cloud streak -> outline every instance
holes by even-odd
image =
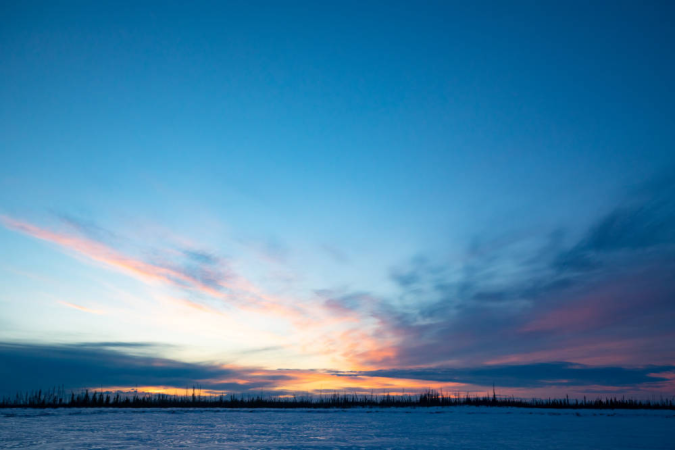
[[[124,254],[104,244],[85,237],[69,233],[59,233],[2,215],[0,220],[5,227],[25,234],[35,238],[53,243],[103,264],[119,270],[145,281],[160,281],[178,287],[185,287],[219,295],[221,291],[215,290],[212,278],[200,275],[213,275],[213,273],[203,268],[203,274],[179,270],[170,266],[147,262]],[[216,283],[222,287],[226,287],[224,280]]]
[[[7,216],[0,216],[0,222],[7,228],[41,240],[56,244],[64,249],[121,272],[147,283],[157,283],[221,299],[229,304],[243,308],[262,308],[280,310],[289,315],[298,314],[299,311],[285,305],[280,300],[266,295],[250,281],[233,271],[225,261],[208,252],[191,249],[182,249],[178,251],[154,251],[145,259],[115,248],[111,245],[94,239],[93,236],[108,235],[114,234],[101,232],[102,228],[69,217],[65,223],[69,225],[69,230],[56,231]],[[87,231],[93,227],[93,232]]]
[[[260,368],[208,363],[187,363],[151,355],[162,349],[151,344],[102,342],[71,345],[52,345],[17,343],[0,343],[0,385],[5,396],[17,391],[64,385],[66,389],[103,388],[129,389],[139,386],[152,390],[173,391],[196,385],[207,391],[244,393],[249,392],[259,393],[261,389],[278,394],[302,391],[313,392],[339,390],[354,392],[366,392],[370,389],[393,391],[417,391],[432,387],[465,392],[480,392],[495,383],[503,393],[513,389],[565,389],[570,393],[594,392],[600,389],[616,392],[648,392],[659,389],[663,392],[673,388],[672,383],[675,366],[650,366],[634,368],[616,367],[592,367],[564,362],[520,365],[502,365],[456,368],[413,369],[407,368],[369,371],[265,370]]]
[[[572,387],[601,385],[616,387],[634,387],[645,384],[658,384],[669,380],[669,373],[673,370],[673,366],[650,366],[634,368],[616,367],[593,367],[577,364],[556,362],[518,365],[500,365],[460,368],[407,369],[360,372],[359,375],[446,382],[452,382],[485,386],[490,386],[493,382],[501,387],[534,388],[552,386],[568,386]]]
[[[509,371],[494,372],[494,366],[521,365],[513,373],[530,366],[531,373],[557,372],[555,380],[581,380],[594,366],[661,368],[675,364],[675,303],[675,193],[675,183],[662,183],[646,186],[603,215],[577,238],[569,243],[562,228],[544,234],[512,233],[476,237],[463,256],[452,261],[437,261],[423,255],[390,270],[390,280],[400,294],[390,298],[369,292],[344,289],[315,289],[305,300],[275,298],[237,272],[214,252],[199,249],[173,248],[140,258],[113,245],[119,237],[98,227],[67,220],[69,230],[58,232],[5,216],[1,222],[8,228],[51,243],[147,282],[179,289],[196,296],[169,296],[166,300],[202,314],[224,315],[218,307],[199,301],[203,295],[243,311],[264,315],[277,323],[285,320],[290,326],[276,344],[299,355],[322,355],[331,369],[351,370],[355,381],[394,378],[408,370],[441,370],[446,383],[478,383],[486,380],[478,368],[490,368],[489,376],[506,378]],[[538,383],[512,387],[516,388],[549,386],[538,377]],[[87,312],[96,312],[78,304],[63,304]],[[609,384],[619,385],[617,378]]]
[[[92,309],[79,305],[68,302],[62,301],[58,301],[58,303],[67,307],[91,314],[101,315],[106,313],[104,311]]]
[[[469,248],[460,264],[432,263],[430,258],[417,257],[406,267],[399,267],[392,271],[391,279],[401,292],[401,303],[414,303],[421,306],[408,310],[385,308],[379,310],[393,333],[400,337],[392,358],[381,363],[386,366],[404,366],[473,365],[493,361],[532,362],[567,360],[590,364],[629,364],[672,363],[675,347],[672,343],[675,286],[675,182],[660,182],[644,186],[598,220],[572,245],[564,246],[564,233],[557,231],[542,238],[535,235],[514,234],[492,239],[478,239]]]
[[[121,250],[114,246],[120,237],[88,222],[81,222],[69,216],[65,222],[67,229],[57,231],[2,215],[0,222],[7,228],[40,240],[55,244],[67,251],[133,277],[145,283],[165,286],[183,291],[192,298],[188,299],[174,295],[163,295],[164,300],[207,314],[221,315],[228,310],[234,309],[276,322],[287,322],[295,329],[287,341],[305,353],[324,355],[332,360],[333,364],[348,364],[351,369],[368,368],[362,363],[365,352],[374,355],[380,347],[379,339],[374,337],[366,315],[362,314],[358,308],[338,308],[328,300],[306,303],[292,299],[284,299],[269,295],[261,288],[233,270],[228,263],[211,252],[196,249],[154,250],[144,257],[135,256],[134,252]],[[210,302],[200,301],[200,297],[216,299],[226,310],[220,310]],[[70,303],[65,306],[92,313],[96,311]],[[106,242],[94,240],[101,237]]]

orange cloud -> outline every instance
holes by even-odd
[[[219,279],[217,282],[207,283],[194,276],[166,265],[154,264],[124,254],[102,243],[83,237],[67,233],[58,233],[21,221],[5,216],[0,216],[0,221],[8,228],[25,234],[35,238],[53,243],[84,256],[92,260],[121,271],[145,282],[159,282],[175,287],[192,289],[217,298],[232,300],[242,299],[261,307],[272,308],[276,307],[275,300],[263,295],[248,281],[240,277],[234,277],[230,280]]]
[[[211,385],[224,384],[237,385],[237,391],[263,389],[258,387],[257,382],[275,380],[264,389],[269,394],[279,393],[284,394],[288,392],[317,394],[334,392],[368,394],[372,392],[381,393],[385,392],[395,395],[405,393],[421,392],[431,388],[452,392],[465,391],[468,385],[462,383],[448,382],[432,382],[421,380],[351,375],[342,373],[338,374],[323,371],[301,370],[265,370],[243,369],[228,365],[228,369],[242,370],[246,377],[236,376],[200,381]],[[184,395],[186,390],[170,386],[145,386],[137,388],[138,392],[172,394]],[[227,389],[220,390],[208,389],[201,393],[208,395],[217,395],[232,391]],[[130,391],[127,387],[108,387],[103,390],[115,390]],[[192,391],[190,387],[187,391],[190,395]]]
[[[394,339],[368,314],[345,307],[333,302],[314,302],[310,305],[293,300],[287,300],[270,296],[252,282],[237,274],[228,273],[226,277],[209,272],[210,268],[205,267],[208,282],[190,272],[174,268],[171,264],[151,263],[126,254],[105,244],[73,232],[57,232],[6,216],[0,216],[0,221],[8,228],[38,239],[56,244],[65,249],[145,282],[162,284],[183,289],[193,290],[225,302],[241,310],[286,321],[294,327],[294,336],[289,340],[298,342],[301,350],[307,353],[324,355],[341,367],[346,363],[350,370],[359,370],[377,368],[377,363],[394,356]],[[205,313],[222,314],[217,309],[198,303],[182,299],[172,298],[173,302]],[[67,306],[89,312],[96,312],[69,303]]]

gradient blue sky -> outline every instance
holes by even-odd
[[[7,362],[0,378],[16,381],[62,354],[59,384],[168,387],[185,382],[242,390],[264,386],[277,389],[359,386],[384,388],[438,382],[464,390],[481,389],[492,380],[518,393],[675,392],[675,122],[674,8],[672,2],[242,2],[1,2],[0,12],[0,357]],[[83,380],[75,367],[113,357],[139,368],[133,380],[116,378],[114,368]],[[155,374],[152,357],[187,369],[181,382]],[[275,376],[280,368],[295,370],[292,382]]]

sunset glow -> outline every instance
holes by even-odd
[[[663,5],[643,9],[627,4],[566,6],[565,2],[521,5],[390,2],[340,3],[210,2],[126,3],[94,2],[8,2],[0,14],[0,396],[55,386],[108,391],[180,394],[196,385],[207,395],[238,394],[404,393],[438,389],[451,395],[492,391],[522,397],[627,395],[639,398],[675,395],[675,221],[674,32]]]

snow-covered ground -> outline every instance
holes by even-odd
[[[0,448],[38,448],[61,449],[96,448],[224,448],[247,449],[333,448],[410,449],[415,448],[498,449],[675,449],[675,411],[584,411],[465,407],[446,408],[319,410],[224,410],[208,409],[118,410],[112,409],[0,410]]]

